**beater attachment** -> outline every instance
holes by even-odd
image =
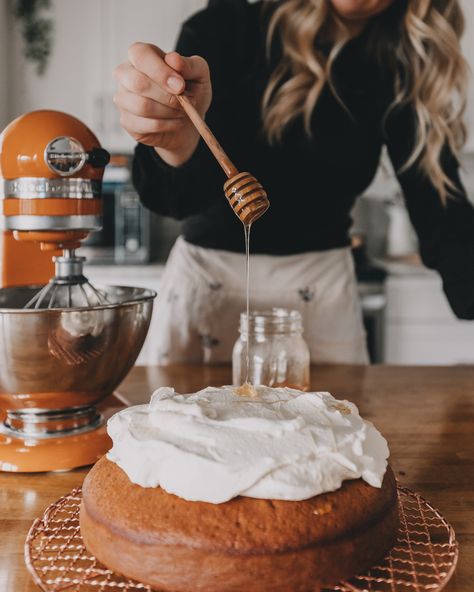
[[[77,256],[74,249],[65,249],[62,256],[52,258],[55,264],[55,275],[23,308],[28,309],[84,308],[88,308],[110,304],[106,294],[93,286],[83,274],[83,263],[86,258]]]

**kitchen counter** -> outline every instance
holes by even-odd
[[[115,264],[95,264],[86,262],[84,269],[85,275],[92,281],[102,283],[115,283],[119,277],[119,282],[126,284],[130,283],[134,286],[136,281],[141,282],[154,282],[159,281],[165,267],[164,263],[142,264],[131,264],[127,265]]]
[[[391,462],[397,476],[402,484],[418,491],[439,508],[455,528],[460,546],[460,557],[456,574],[445,590],[449,592],[472,592],[474,582],[474,367],[405,367],[375,366],[369,367],[327,366],[312,368],[312,389],[331,391],[336,397],[350,399],[358,405],[362,415],[375,423],[388,440],[391,451]],[[87,469],[79,469],[71,472],[27,475],[0,473],[0,591],[5,592],[32,592],[37,589],[31,581],[23,563],[23,543],[32,521],[52,502],[83,482]],[[132,404],[146,402],[154,389],[163,385],[171,385],[181,392],[195,391],[205,386],[230,383],[230,367],[173,366],[169,368],[136,367],[118,390]]]

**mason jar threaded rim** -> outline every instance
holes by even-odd
[[[296,310],[275,307],[268,310],[258,310],[250,311],[248,326],[247,323],[247,315],[245,311],[240,314],[240,322],[239,333],[246,335],[247,333],[254,334],[280,334],[303,333],[303,325],[301,313]]]

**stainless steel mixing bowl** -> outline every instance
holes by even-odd
[[[110,304],[82,309],[47,309],[33,310],[22,308],[40,288],[34,287],[0,288],[0,407],[4,409],[35,409],[40,410],[74,408],[91,405],[111,393],[121,382],[135,363],[146,336],[151,317],[155,292],[139,288],[111,286],[103,288]]]

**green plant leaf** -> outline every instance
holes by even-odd
[[[48,64],[48,60],[52,50],[53,42],[53,22],[51,18],[46,18],[40,14],[42,11],[47,10],[51,7],[51,0],[14,0],[13,5],[13,15],[20,24],[22,36],[25,44],[24,51],[25,57],[36,64],[36,70],[38,75],[42,75],[45,71]]]

